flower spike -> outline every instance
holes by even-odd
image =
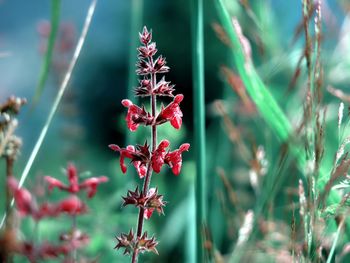
[[[181,94],[174,95],[174,85],[165,80],[164,76],[158,78],[159,74],[167,73],[170,69],[167,65],[166,59],[161,55],[155,57],[157,52],[156,43],[152,42],[152,32],[144,27],[142,33],[139,34],[141,45],[138,49],[138,61],[136,64],[136,74],[141,76],[138,86],[134,90],[136,96],[145,97],[150,97],[150,113],[144,107],[136,106],[129,98],[122,101],[123,106],[127,108],[126,121],[128,129],[133,132],[137,130],[140,125],[147,126],[152,126],[151,133],[152,145],[151,150],[147,142],[142,146],[138,145],[136,146],[130,145],[125,148],[122,148],[114,144],[108,145],[112,150],[120,153],[120,166],[122,173],[126,173],[127,169],[127,165],[124,159],[130,159],[138,174],[140,179],[144,179],[142,187],[137,186],[134,191],[128,190],[127,195],[122,197],[123,201],[122,206],[133,205],[139,209],[137,228],[135,235],[131,229],[128,234],[121,234],[117,239],[116,249],[123,248],[125,254],[132,254],[132,263],[137,262],[139,253],[150,252],[158,253],[156,246],[158,243],[154,237],[148,238],[147,232],[143,232],[143,226],[144,220],[150,219],[154,211],[163,214],[166,203],[156,187],[150,187],[152,173],[160,173],[164,164],[168,165],[176,176],[180,173],[182,165],[182,153],[188,150],[190,146],[188,143],[182,144],[179,149],[172,151],[168,149],[170,144],[169,140],[163,138],[158,145],[157,138],[157,126],[169,121],[175,129],[180,129],[182,125],[182,119],[183,115],[179,105],[185,97]],[[170,97],[174,99],[166,106],[162,105],[161,110],[157,113],[157,96]]]

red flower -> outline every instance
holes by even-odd
[[[109,181],[107,180],[109,179],[105,176],[100,176],[102,177],[92,177],[88,179],[87,179],[80,184],[80,189],[84,189],[85,188],[87,189],[88,197],[91,198],[96,194],[98,184]]]
[[[44,179],[49,183],[48,188],[50,191],[54,188],[56,187],[60,189],[61,190],[69,192],[74,194],[78,192],[83,189],[87,189],[88,197],[91,198],[95,195],[97,189],[97,185],[101,183],[109,181],[108,180],[108,178],[104,176],[98,177],[94,177],[87,179],[80,184],[79,183],[78,178],[78,174],[76,168],[73,164],[69,164],[67,168],[67,178],[68,176],[69,185],[66,185],[60,181],[50,176],[45,176]]]
[[[144,218],[147,219],[151,218],[151,217],[153,213],[155,208],[151,207],[147,207],[149,208],[145,208],[144,214]],[[153,196],[156,192],[156,188],[150,188],[147,194],[147,196],[148,198]]]
[[[66,190],[67,188],[63,183],[55,178],[49,176],[45,176],[44,178],[48,183],[48,187],[49,191],[51,191],[56,187],[62,190]]]
[[[129,158],[132,162],[137,171],[140,178],[142,178],[146,175],[147,169],[146,165],[149,161],[150,157],[149,147],[147,143],[147,142],[142,146],[138,145],[136,150],[134,146],[130,145],[125,148],[121,148],[117,145],[113,144],[109,145],[109,146],[112,150],[120,152],[120,166],[123,173],[126,173],[127,169],[127,167],[125,164],[125,158]]]
[[[154,211],[154,208],[146,208],[144,212],[144,218],[146,219],[150,219]]]
[[[72,196],[64,200],[59,203],[57,208],[60,212],[64,212],[69,214],[72,215],[82,214],[86,212],[87,210],[86,205],[76,196]]]
[[[177,94],[179,95],[176,95],[173,101],[167,107],[163,108],[162,109],[157,118],[157,123],[160,124],[169,121],[173,127],[177,129],[181,128],[182,122],[182,117],[183,115],[180,109],[179,105],[181,101],[182,101],[184,97],[182,94]]]
[[[126,117],[127,125],[130,131],[136,131],[138,127],[140,124],[147,125],[151,125],[153,121],[153,117],[148,113],[146,111],[143,106],[142,108],[141,108],[131,102],[130,100],[124,99],[122,102],[123,106],[127,107],[128,109],[127,115]]]
[[[170,144],[168,140],[164,140],[162,141],[161,141],[158,147],[152,154],[151,161],[153,170],[157,173],[159,173],[163,164],[164,164],[164,160],[166,153],[166,149]]]
[[[78,177],[77,169],[76,168],[73,164],[69,164],[67,168],[67,175],[69,182],[69,186],[66,190],[72,193],[76,193],[79,192]]]
[[[45,217],[54,217],[58,216],[60,211],[58,210],[56,205],[47,203],[43,203],[38,209],[32,212],[32,215],[35,220],[38,221],[42,218]]]
[[[16,205],[18,211],[21,216],[25,216],[32,215],[33,219],[37,221],[44,217],[56,217],[59,213],[57,206],[53,204],[45,203],[39,206],[37,204],[33,198],[28,190],[24,188],[18,188],[18,183],[16,179],[11,176],[8,180],[8,184],[9,188],[13,195]]]
[[[32,201],[33,203],[32,197],[30,193],[27,189],[23,188],[19,188],[19,186],[17,180],[13,177],[9,177],[7,183],[10,190],[13,193],[14,199],[16,203],[17,208],[21,216],[25,216],[31,214],[33,208]]]
[[[145,199],[146,201],[144,205],[145,209],[144,213],[144,217],[145,219],[149,219],[152,215],[155,209],[159,214],[164,214],[163,208],[167,202],[163,201],[163,195],[159,195],[158,192],[157,188],[150,188]]]
[[[124,162],[125,158],[128,158],[133,159],[133,158],[135,151],[135,150],[134,146],[130,145],[125,148],[121,148],[117,145],[112,144],[108,146],[114,151],[119,151],[120,153],[120,166],[123,173],[126,173],[127,169],[127,167]]]
[[[133,163],[136,170],[140,178],[142,178],[146,175],[147,171],[147,169],[146,164],[140,161],[134,161]]]
[[[189,150],[190,144],[186,143],[180,146],[180,148],[174,151],[170,152],[167,153],[164,159],[164,162],[169,165],[170,168],[172,168],[172,172],[176,175],[179,175],[182,165],[182,152],[187,151]]]

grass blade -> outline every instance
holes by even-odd
[[[204,246],[204,228],[206,224],[206,177],[205,173],[206,169],[205,162],[206,151],[205,136],[205,111],[204,88],[204,42],[203,19],[203,0],[194,0],[192,9],[192,36],[193,76],[194,98],[194,132],[195,136],[194,140],[196,151],[196,228],[197,241],[196,252],[197,257],[196,262],[206,262]]]
[[[334,238],[332,246],[330,252],[328,256],[327,261],[326,263],[331,263],[333,261],[333,257],[335,250],[340,234],[342,228],[344,224],[344,220],[343,220],[339,223],[338,228],[336,234]]]
[[[134,94],[134,89],[137,84],[137,76],[135,73],[135,64],[137,60],[137,48],[139,40],[139,33],[142,29],[143,5],[143,0],[131,0],[131,22],[130,33],[129,58],[128,79],[127,94],[127,98],[134,98],[135,104],[137,99]],[[128,145],[132,145],[136,143],[134,143],[134,138],[130,132],[126,132],[126,141]],[[132,173],[134,172],[129,172]]]
[[[133,89],[137,84],[137,76],[135,73],[135,64],[137,60],[137,48],[139,40],[138,36],[142,29],[143,5],[143,0],[131,0],[131,24],[129,52],[129,61],[128,84],[128,94],[127,98],[134,98],[134,93]]]
[[[51,3],[52,4],[51,9],[51,29],[48,41],[48,44],[47,49],[41,69],[40,74],[39,81],[36,88],[35,93],[33,100],[33,105],[35,105],[38,101],[44,89],[49,73],[51,63],[53,55],[57,33],[59,28],[60,12],[61,0],[52,0]]]
[[[232,49],[235,64],[237,68],[239,75],[244,83],[247,90],[260,112],[281,141],[286,141],[289,137],[292,130],[289,122],[273,97],[265,86],[260,78],[257,74],[251,62],[247,58],[242,48],[241,40],[240,39],[233,27],[231,18],[222,0],[216,0],[218,12],[222,23],[233,45]]]

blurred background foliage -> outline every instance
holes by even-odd
[[[119,169],[118,156],[106,146],[111,143],[126,145],[129,138],[124,119],[126,111],[119,101],[127,97],[130,47],[135,36],[131,29],[131,21],[134,11],[130,1],[99,1],[86,41],[67,91],[24,186],[34,190],[43,175],[50,175],[64,179],[63,169],[69,161],[75,163],[80,171],[110,177],[109,184],[101,185],[96,198],[88,202],[90,213],[80,218],[78,223],[91,237],[91,244],[81,253],[91,258],[97,257],[100,262],[128,262],[121,252],[113,250],[115,235],[136,226],[137,211],[133,208],[121,208],[121,196],[139,182],[131,166],[125,176]],[[256,110],[248,96],[245,101],[227,81],[230,71],[223,70],[223,65],[235,72],[232,57],[225,44],[225,35],[222,34],[213,0],[204,1],[206,111],[208,203],[208,235],[217,260],[232,252],[246,212],[264,202],[261,223],[266,230],[263,242],[253,249],[255,262],[277,261],[289,263],[290,255],[286,255],[290,234],[290,226],[298,196],[297,190],[300,174],[291,155],[280,165],[282,146]],[[20,175],[47,116],[61,80],[64,66],[70,59],[72,51],[55,49],[50,74],[41,98],[35,106],[31,104],[43,60],[41,49],[45,41],[40,33],[45,22],[50,20],[50,1],[37,1],[1,0],[0,5],[0,97],[2,102],[10,95],[26,97],[29,103],[19,117],[20,124],[17,133],[24,141],[22,153],[15,166],[16,176]],[[301,1],[252,1],[225,1],[231,15],[236,17],[251,44],[253,60],[258,73],[295,128],[302,120],[306,75],[305,63],[301,62],[299,78],[293,80],[304,45],[303,32],[297,33],[302,20]],[[176,84],[176,92],[186,95],[182,105],[184,125],[179,133],[168,124],[161,126],[159,139],[167,138],[175,148],[184,142],[192,143],[193,121],[192,111],[191,20],[191,0],[158,1],[143,0],[142,24],[152,29],[159,53],[165,55],[171,70],[166,78]],[[168,169],[153,177],[152,183],[168,202],[164,217],[155,215],[146,224],[146,230],[158,236],[160,256],[148,255],[142,256],[142,262],[193,262],[194,236],[194,189],[195,169],[193,148],[184,158],[184,166],[180,176],[175,178]],[[324,100],[327,106],[327,126],[325,144],[325,161],[332,163],[337,146],[337,115],[339,101],[325,89],[329,86],[348,91],[350,60],[350,30],[349,5],[348,1],[323,0],[323,30],[322,57],[324,65]],[[62,0],[58,41],[68,32],[70,41],[75,45],[90,1],[77,0],[73,1]],[[68,219],[45,220],[40,224],[39,239],[53,239],[64,230]],[[264,152],[265,176],[278,179],[256,186],[252,183],[250,174],[258,164],[254,163],[257,152]],[[30,237],[33,225],[30,220],[23,220],[22,225],[23,236]],[[143,144],[147,129],[141,129],[131,137],[135,142]],[[60,197],[57,192],[49,196],[53,200]],[[5,177],[1,177],[0,182],[3,190]],[[265,193],[264,200],[258,199]]]

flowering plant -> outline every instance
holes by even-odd
[[[122,148],[114,144],[109,145],[110,148],[120,154],[120,166],[123,173],[126,173],[127,169],[125,162],[125,158],[130,159],[137,172],[139,177],[144,180],[142,189],[138,187],[133,191],[129,190],[127,194],[123,199],[124,201],[123,206],[129,205],[133,205],[139,209],[139,212],[136,236],[131,229],[128,234],[121,234],[117,239],[116,249],[124,248],[124,254],[132,254],[132,262],[137,262],[139,253],[149,251],[158,253],[156,248],[157,242],[154,237],[149,238],[147,232],[143,232],[144,219],[149,219],[154,211],[163,214],[163,208],[166,203],[163,199],[163,195],[158,194],[158,188],[150,188],[150,184],[152,172],[159,173],[163,165],[168,165],[172,170],[175,175],[179,175],[182,167],[182,153],[188,150],[190,146],[188,143],[182,144],[177,150],[169,151],[170,142],[165,139],[157,143],[157,126],[162,124],[168,122],[176,129],[181,129],[183,113],[180,109],[180,104],[185,97],[181,94],[173,96],[174,86],[163,77],[157,82],[157,74],[167,73],[170,69],[166,64],[165,58],[161,55],[157,58],[153,58],[157,52],[156,43],[152,42],[152,33],[145,26],[140,34],[140,41],[142,45],[138,49],[138,60],[136,73],[142,77],[139,81],[139,85],[135,90],[135,95],[142,97],[150,97],[151,105],[151,112],[148,112],[145,106],[138,106],[128,99],[122,100],[122,105],[128,109],[126,119],[128,129],[133,132],[137,130],[140,125],[147,126],[151,126],[151,135],[152,143],[151,150],[146,141],[143,145],[134,146],[130,145],[125,148]],[[174,98],[166,107],[162,105],[160,111],[157,113],[157,97],[161,96]]]
[[[11,253],[17,253],[26,257],[31,262],[36,262],[39,260],[58,258],[62,255],[64,256],[64,262],[77,262],[76,250],[86,245],[89,241],[89,236],[79,230],[76,226],[76,217],[87,212],[87,205],[76,195],[79,191],[87,189],[88,198],[92,198],[96,194],[98,184],[108,181],[108,178],[104,176],[88,178],[79,184],[78,175],[75,165],[69,164],[67,168],[67,175],[69,182],[69,186],[50,176],[43,177],[47,181],[49,191],[52,191],[55,187],[59,189],[70,193],[70,196],[56,203],[45,202],[40,205],[30,192],[25,188],[20,188],[17,181],[13,176],[9,177],[7,183],[9,189],[13,196],[19,216],[28,216],[32,217],[37,225],[44,218],[50,218],[57,217],[63,214],[69,215],[72,219],[72,225],[70,230],[66,233],[61,234],[59,238],[60,243],[56,245],[46,242],[39,244],[35,244],[31,241],[15,241]]]

